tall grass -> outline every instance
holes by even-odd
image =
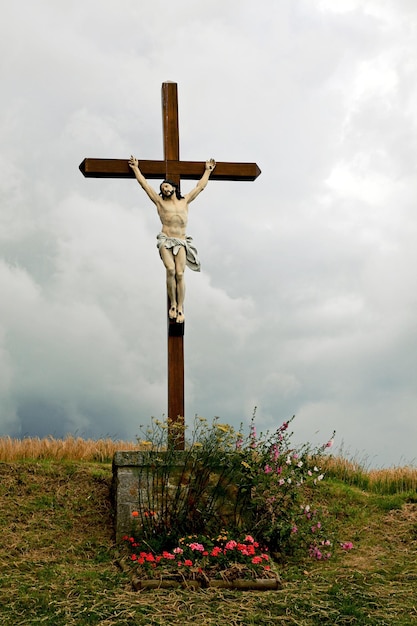
[[[385,495],[400,493],[417,492],[417,467],[408,466],[400,467],[394,467],[383,469],[368,469],[360,462],[336,456],[328,456],[321,459],[321,467],[325,472],[327,477],[336,478],[346,483],[364,490]]]
[[[0,437],[0,462],[10,462],[22,460],[37,460],[41,459],[101,462],[111,462],[115,451],[143,450],[148,448],[139,443],[130,441],[115,441],[110,438],[94,440],[69,435],[62,439],[57,439],[51,436],[46,438],[28,437],[22,439],[7,437]],[[320,464],[327,477],[334,478],[364,490],[382,494],[417,492],[417,467],[409,466],[380,469],[368,469],[362,462],[332,455],[320,458]]]
[[[22,460],[36,460],[40,459],[107,462],[111,462],[115,452],[121,450],[139,450],[143,448],[136,442],[115,441],[110,438],[94,440],[69,435],[62,439],[57,439],[51,436],[45,438],[29,437],[21,439],[6,437],[0,437],[0,462],[10,462]]]

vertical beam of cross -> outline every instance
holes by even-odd
[[[184,449],[185,441],[185,428],[184,424],[185,414],[184,383],[184,329],[185,323],[178,324],[167,315],[168,323],[168,344],[167,348],[168,366],[168,417],[169,423],[168,434],[172,445],[178,449]],[[164,149],[164,159],[166,166],[165,178],[171,180],[180,187],[180,174],[172,171],[169,164],[180,161],[179,146],[178,93],[176,83],[167,82],[162,84],[163,145]],[[169,298],[167,298],[167,311],[170,306]]]

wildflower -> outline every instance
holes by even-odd
[[[226,543],[225,548],[227,550],[232,550],[236,548],[237,547],[237,543],[235,540],[231,540]]]
[[[183,554],[183,549],[179,547],[175,547],[177,548],[174,548],[173,553],[176,554]]]
[[[331,448],[334,444],[334,440],[333,438],[331,439],[326,443],[325,447],[327,448]]]
[[[353,543],[349,541],[348,541],[340,544],[342,548],[343,549],[347,551],[353,549]]]
[[[187,566],[191,567],[193,564],[191,560],[187,559],[185,560],[184,561],[184,565]]]
[[[300,460],[297,464],[297,465],[299,468],[303,467],[303,461]]]
[[[138,517],[139,515],[138,511],[132,511],[131,515],[133,516],[131,517]]]
[[[281,478],[278,483],[280,486],[281,486],[285,484],[285,480],[282,478]]]
[[[298,527],[294,524],[291,530],[292,533],[294,534],[298,532]]]
[[[268,464],[266,464],[264,469],[264,473],[267,474],[271,473],[273,470],[273,468]]]
[[[245,539],[243,540],[246,542],[248,542],[253,544],[254,542],[254,538],[250,535],[246,535]]]

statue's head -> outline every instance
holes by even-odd
[[[176,199],[182,199],[183,197],[180,193],[178,186],[173,182],[169,180],[165,180],[161,183],[160,188],[160,195],[167,198],[171,197],[175,192]]]

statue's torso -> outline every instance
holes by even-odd
[[[188,220],[188,206],[185,199],[171,199],[168,201],[161,199],[157,206],[158,212],[162,225],[162,232],[168,236],[183,239],[186,237],[186,228]]]

